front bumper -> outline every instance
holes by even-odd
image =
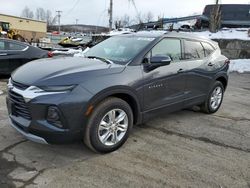
[[[14,120],[13,122],[12,118],[9,117],[9,121],[12,127],[18,131],[20,133],[26,138],[29,140],[33,141],[34,142],[44,144],[48,144],[48,143],[44,138],[37,136],[33,134],[24,132],[16,123],[16,121],[14,124]]]
[[[53,94],[41,96],[36,97],[32,99],[25,103],[27,105],[30,117],[28,120],[27,117],[23,117],[21,113],[13,113],[12,107],[10,103],[13,105],[12,99],[9,90],[6,100],[9,116],[11,126],[15,128],[21,134],[28,139],[35,142],[45,144],[57,144],[68,143],[78,139],[82,137],[85,125],[85,122],[87,122],[87,117],[84,116],[87,106],[87,102],[92,95],[84,89],[79,87],[68,93]],[[59,128],[52,123],[47,120],[47,114],[49,106],[56,106],[60,111],[62,125],[63,127]],[[14,106],[15,109],[15,103]]]

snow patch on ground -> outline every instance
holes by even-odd
[[[193,32],[193,33],[206,38],[215,39],[231,39],[248,40],[249,42],[250,38],[248,35],[248,30],[249,29],[245,28],[229,29],[225,28],[216,33],[212,33],[208,31],[197,32]]]
[[[2,93],[4,92],[0,90],[0,95],[4,94]]]
[[[239,73],[250,72],[250,59],[239,59],[235,60],[231,60],[230,67],[230,72],[237,72]]]

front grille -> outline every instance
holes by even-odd
[[[12,85],[16,88],[22,90],[24,90],[28,88],[29,86],[26,85],[18,82],[16,82],[13,80],[11,80]]]
[[[19,116],[29,120],[31,119],[31,117],[28,105],[27,104],[24,100],[24,98],[20,95],[16,93],[11,90],[9,90],[8,93],[9,98],[12,104],[12,115]]]

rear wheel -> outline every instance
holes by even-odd
[[[91,149],[98,152],[102,153],[106,153],[114,151],[123,145],[127,139],[130,131],[133,125],[133,114],[131,109],[129,105],[124,101],[118,98],[113,97],[106,99],[99,104],[94,110],[90,118],[86,128],[84,140],[86,145]]]
[[[208,95],[207,99],[201,106],[202,111],[209,114],[217,112],[220,107],[223,100],[224,92],[224,87],[222,83],[218,81],[216,81],[213,86]]]

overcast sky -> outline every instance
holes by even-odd
[[[70,24],[75,23],[75,19],[79,19],[78,24],[88,24],[108,26],[108,15],[107,11],[109,4],[109,0],[67,0],[69,1],[58,0],[0,0],[0,13],[13,15],[20,16],[23,8],[27,6],[35,12],[36,8],[41,7],[46,9],[50,9],[54,15],[56,10],[60,10],[63,11],[61,20],[62,24]],[[134,0],[136,4],[137,8],[142,14],[146,14],[147,12],[151,11],[155,17],[155,19],[160,15],[166,17],[174,17],[190,15],[194,13],[201,13],[203,10],[206,4],[210,4],[215,2],[215,0]],[[136,16],[136,12],[129,0],[114,0],[114,18],[121,17],[126,13],[132,17]],[[250,0],[221,0],[222,3],[226,4],[230,3],[235,4],[235,3],[242,4],[249,4]]]

